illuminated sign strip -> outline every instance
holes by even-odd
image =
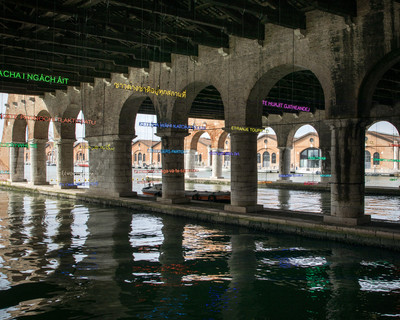
[[[181,93],[174,91],[169,90],[155,89],[149,86],[145,87],[132,85],[128,84],[118,83],[114,83],[115,88],[118,88],[128,90],[133,90],[142,92],[151,93],[158,95],[163,95],[174,96],[182,98],[186,98],[186,90]]]
[[[292,174],[294,175],[290,174],[279,174],[279,177],[301,177],[304,175],[302,174]]]
[[[239,152],[224,152],[210,151],[209,154],[212,155],[224,155],[239,156]]]
[[[374,157],[373,161],[383,161],[396,162],[400,162],[400,160],[394,159],[378,159],[380,158],[376,159]]]
[[[116,148],[110,146],[109,144],[105,146],[98,146],[100,145],[94,146],[92,146],[80,145],[79,149],[83,149],[98,150],[96,149],[104,150],[108,150],[112,151]]]
[[[186,129],[199,130],[205,130],[206,128],[206,126],[202,126],[186,125],[181,124],[175,125],[177,124],[159,123],[141,122],[139,122],[139,126],[155,127],[166,128],[174,128],[188,130]]]
[[[187,172],[199,172],[199,170],[195,169],[164,169],[160,170],[156,169],[155,170],[151,169],[152,170],[134,170],[134,173],[167,173],[171,170],[174,172],[184,173]]]
[[[248,131],[255,132],[260,132],[264,131],[264,128],[257,128],[247,127],[243,127],[231,126],[231,130],[244,131],[250,132]]]
[[[0,147],[24,147],[29,148],[29,147],[33,148],[37,148],[37,144],[29,144],[29,145],[26,143],[0,143]]]
[[[40,74],[40,77],[38,74],[21,73],[12,71],[4,70],[0,70],[0,77],[11,78],[23,79],[28,80],[38,81],[50,83],[65,84],[67,84],[69,78],[63,78],[60,76],[57,78],[57,76],[54,77],[46,75]],[[64,82],[65,79],[65,83]]]
[[[1,114],[0,112],[0,119],[12,119],[29,120],[40,121],[44,121],[51,122],[49,121],[57,122],[66,123],[64,122],[71,123],[76,123],[87,124],[89,123],[93,125],[96,124],[96,121],[88,120],[84,120],[73,118],[48,117],[46,116],[31,116],[25,115],[19,114],[21,115],[11,114]]]
[[[280,108],[289,109],[299,111],[311,112],[309,107],[293,105],[289,104],[285,104],[277,102],[268,101],[266,100],[262,100],[263,105],[268,106]]]
[[[181,154],[188,153],[188,150],[176,150],[164,149],[158,150],[160,149],[153,150],[155,149],[148,149],[147,151],[150,153],[174,153]]]

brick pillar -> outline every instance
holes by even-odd
[[[110,136],[92,137],[87,138],[91,147],[89,150],[89,170],[90,181],[88,193],[111,195],[115,197],[131,197],[138,194],[132,191],[132,169],[131,142],[134,137],[130,136],[118,137],[120,136],[108,135]],[[102,148],[94,149],[97,146],[107,147],[114,150],[100,149]]]
[[[10,147],[10,170],[9,168],[11,182],[22,182],[26,181],[24,178],[24,148],[16,147]],[[26,143],[24,142],[12,142],[15,143]]]
[[[188,152],[184,155],[185,163],[185,167],[187,170],[191,170],[195,169],[195,156],[196,150],[188,150]],[[186,172],[186,174],[187,177],[192,178],[196,177],[195,173],[190,171]]]
[[[68,186],[68,184],[74,184],[74,172],[73,145],[75,141],[74,139],[60,139],[56,141],[57,163],[57,183],[55,187],[63,189],[72,188],[77,188],[77,186]]]
[[[364,180],[365,125],[359,121],[350,119],[344,120],[334,120],[330,121],[332,133],[332,149],[331,153],[332,165],[331,190],[331,216],[324,216],[324,222],[350,225],[356,225],[369,222],[371,217],[364,215],[364,198],[365,184]]]
[[[231,152],[238,152],[239,156],[231,155],[231,205],[225,205],[225,210],[245,213],[248,212],[254,212],[262,209],[262,205],[257,205],[257,189],[258,185],[257,166],[257,134],[255,133],[243,132],[234,130],[230,133],[231,139]]]
[[[185,173],[183,172],[166,173],[162,172],[162,197],[156,200],[167,203],[184,203],[190,201],[185,198],[185,181],[184,177]],[[157,134],[161,137],[162,145],[162,150],[184,150],[184,140],[185,134],[181,134],[172,132],[167,134]],[[162,170],[179,170],[184,169],[184,153],[162,153]]]
[[[219,149],[213,149],[210,151],[214,153],[211,155],[212,154],[207,155],[210,157],[212,156],[212,174],[211,179],[222,179],[222,165],[223,157],[222,155],[218,155],[217,153],[221,153],[225,150],[217,148]]]
[[[288,175],[290,175],[290,171],[291,153],[291,147],[279,147],[280,152],[279,157],[279,174],[282,175],[286,175],[283,177],[281,176],[278,181],[283,182],[292,182],[292,181]]]
[[[36,185],[43,185],[50,184],[46,180],[46,153],[45,151],[47,140],[43,139],[33,139],[29,141],[29,144],[36,144],[38,147],[33,147],[29,146],[30,150],[31,166],[31,184]]]

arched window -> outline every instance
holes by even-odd
[[[138,160],[139,162],[142,161],[142,155],[140,152],[138,155]]]
[[[137,154],[135,152],[134,156],[134,160],[136,163],[137,159]]]
[[[158,162],[160,162],[160,153],[158,153],[157,158]]]
[[[269,151],[268,153],[267,151],[263,153],[263,167],[269,167],[270,165],[270,156]]]
[[[28,160],[28,153],[26,153],[26,163]]]
[[[377,152],[376,151],[373,155],[373,165],[380,165],[380,154]]]
[[[365,153],[365,169],[370,169],[371,167],[371,156],[370,152],[366,150]]]
[[[276,154],[274,153],[272,153],[272,161],[270,161],[274,164],[276,164]]]
[[[143,162],[147,161],[146,160],[146,156],[147,155],[143,154]]]
[[[76,161],[79,161],[79,153],[77,153],[76,156]]]
[[[199,154],[199,161],[201,164],[202,160],[202,154]]]
[[[85,154],[83,152],[82,156],[82,160],[85,161]]]
[[[261,163],[261,154],[259,153],[257,153],[257,163]]]
[[[310,159],[308,158],[313,158],[320,157],[320,150],[316,148],[307,148],[300,153],[300,167],[307,168],[318,168],[320,165],[321,160],[316,160]]]

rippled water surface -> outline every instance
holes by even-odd
[[[65,200],[0,191],[0,319],[241,319],[392,319],[400,317],[400,258],[398,253],[379,249],[352,246],[285,235],[257,232],[242,228],[208,224],[192,220],[123,209],[91,205]]]
[[[331,202],[330,193],[326,192],[299,190],[277,189],[264,188],[260,187],[258,190],[258,203],[263,205],[265,208],[289,210],[311,212],[325,214],[330,214],[330,208]],[[371,215],[375,219],[396,221],[400,221],[400,196],[365,195],[365,214]],[[400,183],[400,179],[392,182],[393,177],[385,176],[366,176],[365,179],[366,186],[380,186],[398,188]],[[230,185],[200,184],[186,183],[186,190],[223,191],[230,191]],[[141,194],[143,187],[148,185],[141,183],[146,180],[146,175],[150,178],[161,175],[158,173],[152,174],[143,174],[133,173],[133,190]],[[89,170],[85,167],[75,167],[75,183],[89,181]],[[294,182],[317,181],[321,179],[319,175],[310,173],[305,173],[300,177],[290,177]],[[263,181],[267,180],[271,181],[275,181],[279,179],[279,173],[273,173],[259,172],[258,176],[258,180]],[[47,177],[50,184],[56,184],[56,166],[47,166]],[[211,175],[211,171],[200,171],[195,174],[200,178],[209,178]],[[29,179],[30,165],[25,165],[25,178]],[[223,169],[223,177],[230,178],[230,172]],[[88,188],[88,185],[77,187],[80,188]]]

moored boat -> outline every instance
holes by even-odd
[[[231,193],[228,191],[219,191],[215,192],[209,191],[200,191],[194,190],[192,191],[185,191],[185,197],[192,200],[208,201],[215,202],[225,202],[230,203]],[[160,183],[158,184],[150,185],[141,189],[144,195],[162,197],[162,184]]]

